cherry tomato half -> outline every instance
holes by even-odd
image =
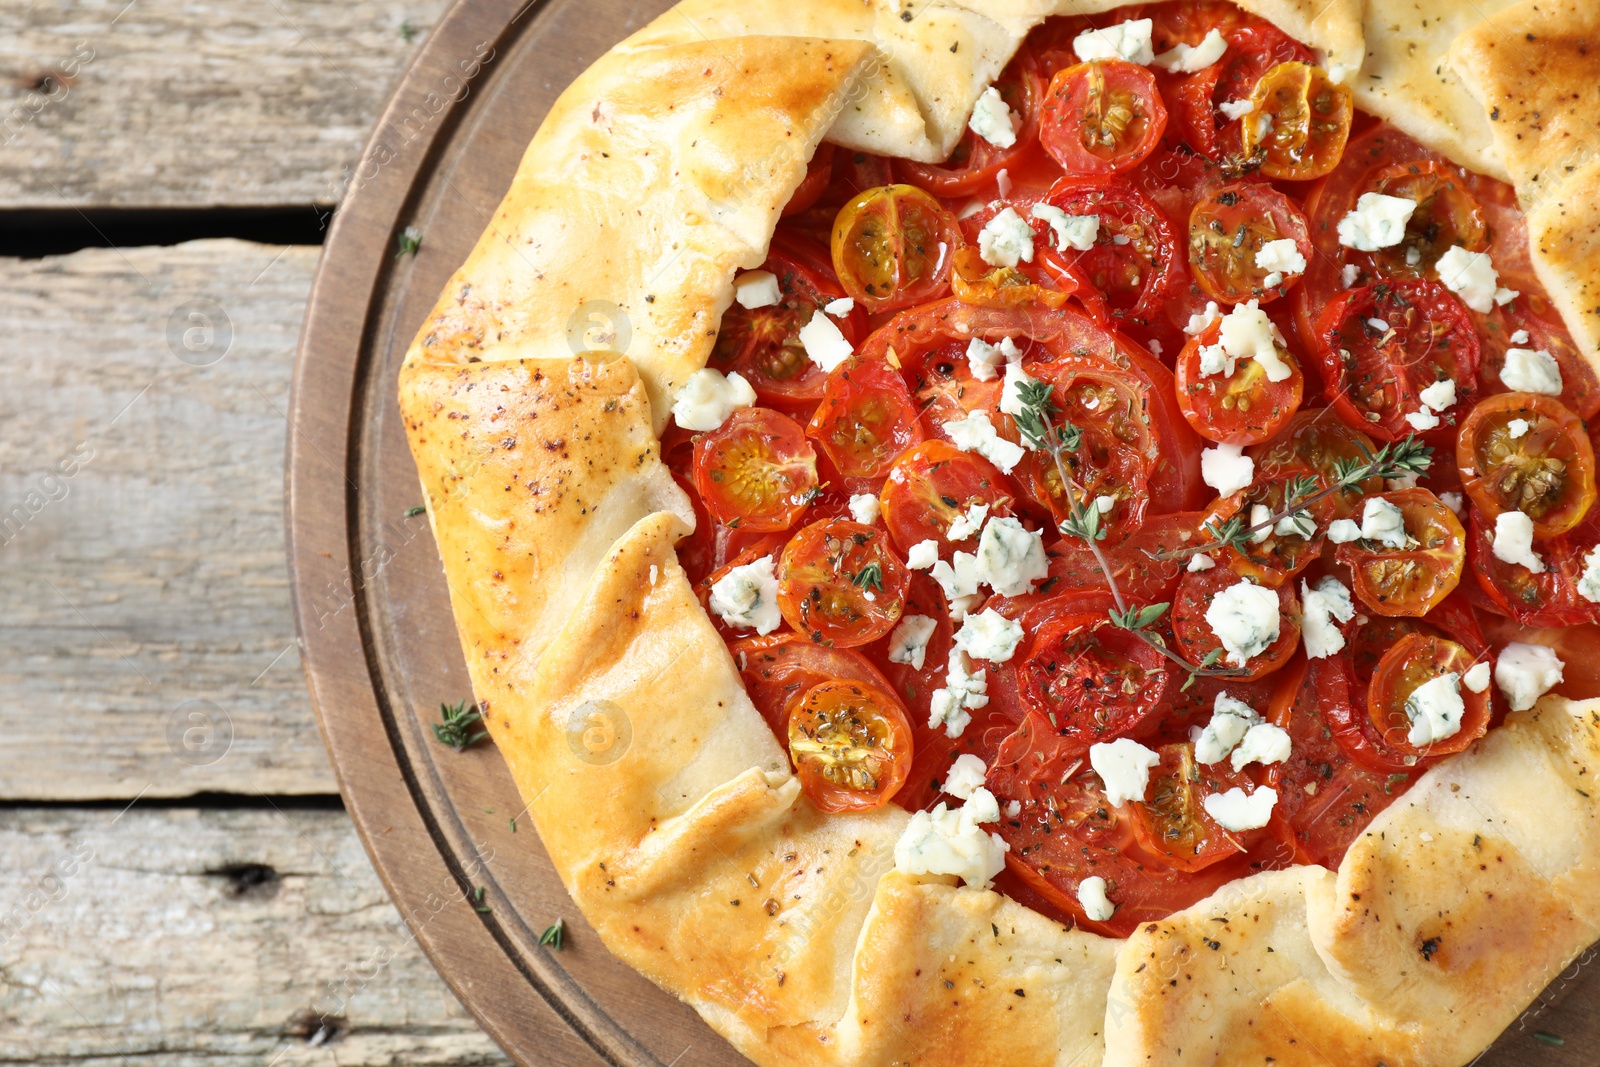
[[[1299,573],[1321,556],[1328,524],[1337,516],[1337,505],[1331,497],[1324,497],[1301,509],[1308,513],[1314,528],[1310,537],[1305,536],[1302,527],[1286,527],[1281,534],[1275,526],[1253,534],[1248,553],[1241,554],[1231,548],[1210,554],[1215,561],[1226,566],[1237,575],[1248,577],[1260,584],[1277,587]],[[1325,484],[1310,468],[1290,468],[1267,474],[1259,474],[1251,486],[1218,501],[1207,514],[1206,524],[1221,524],[1237,516],[1247,529],[1256,525],[1263,512],[1269,517],[1284,512],[1291,492],[1296,499],[1303,499],[1305,484],[1320,485]]]
[[[1351,569],[1353,593],[1368,607],[1381,615],[1419,617],[1426,615],[1458,586],[1465,564],[1466,534],[1458,518],[1433,493],[1420,487],[1385,493],[1383,498],[1402,511],[1407,539],[1406,547],[1395,549],[1365,538],[1338,546],[1337,560]]]
[[[798,634],[783,633],[737,640],[730,647],[751,699],[781,741],[787,744],[790,713],[814,686],[831,681],[852,681],[886,691],[892,691],[881,672],[861,653],[853,649],[831,648],[816,644]]]
[[[1457,459],[1465,490],[1475,504],[1491,519],[1507,511],[1521,511],[1533,520],[1535,539],[1546,539],[1570,530],[1581,522],[1596,500],[1594,450],[1581,419],[1554,398],[1526,393],[1506,393],[1487,398],[1476,405],[1462,426],[1457,445]]]
[[[1218,188],[1195,203],[1189,217],[1188,261],[1193,278],[1208,297],[1232,305],[1256,298],[1263,305],[1283,295],[1299,276],[1256,266],[1256,256],[1267,243],[1290,239],[1304,261],[1313,253],[1305,216],[1294,202],[1270,186],[1257,182],[1235,182]],[[1271,274],[1279,274],[1276,283],[1269,287],[1266,282]]]
[[[888,633],[900,620],[909,572],[887,545],[887,535],[881,530],[843,518],[817,521],[801,530],[785,547],[777,568],[779,608],[792,628],[819,644],[850,648],[868,643]]]
[[[1161,760],[1150,771],[1143,802],[1132,802],[1130,812],[1137,841],[1170,868],[1188,872],[1197,871],[1246,851],[1245,837],[1260,836],[1255,832],[1236,833],[1222,828],[1204,809],[1204,798],[1237,787],[1253,791],[1255,784],[1246,774],[1233,771],[1227,761],[1208,766],[1196,763],[1193,743],[1181,742],[1161,745],[1157,750]]]
[[[1300,410],[1273,440],[1249,449],[1258,481],[1307,468],[1331,483],[1337,479],[1335,465],[1339,462],[1364,461],[1377,450],[1366,434],[1335,417],[1330,407]],[[1347,517],[1362,495],[1377,492],[1383,488],[1381,480],[1373,478],[1353,486],[1347,491],[1333,494],[1330,498],[1338,504],[1334,517]]]
[[[1243,118],[1241,129],[1244,158],[1259,163],[1259,172],[1272,179],[1297,180],[1317,179],[1331,172],[1340,162],[1350,133],[1353,116],[1353,94],[1349,88],[1334,83],[1319,66],[1295,61],[1277,64],[1259,79],[1250,97],[1254,109]]]
[[[1591,510],[1589,517],[1571,531],[1540,542],[1536,550],[1546,569],[1536,575],[1520,564],[1507,563],[1494,554],[1495,523],[1474,506],[1469,517],[1471,532],[1469,557],[1475,577],[1492,610],[1528,627],[1565,627],[1600,622],[1600,605],[1577,592],[1589,556],[1600,544],[1600,510]]]
[[[1161,708],[1169,690],[1176,687],[1172,670],[1162,654],[1132,632],[1112,626],[1103,614],[1065,614],[1042,624],[1017,653],[1016,683],[1024,707],[1045,717],[1055,735],[1076,744],[1085,752],[1096,742],[1138,734]]]
[[[788,724],[788,748],[802,789],[818,810],[831,813],[866,810],[884,806],[904,784],[912,762],[912,731],[901,704],[886,690],[857,681],[828,681],[811,688],[791,712]]]
[[[1331,404],[1348,423],[1383,441],[1399,440],[1415,432],[1405,416],[1423,410],[1420,391],[1442,379],[1456,381],[1457,405],[1442,417],[1448,419],[1471,405],[1479,356],[1479,339],[1464,304],[1441,284],[1421,279],[1404,279],[1352,289],[1330,302],[1317,324],[1317,352]]]
[[[1370,254],[1372,270],[1378,273],[1437,277],[1434,267],[1439,255],[1456,245],[1472,252],[1485,251],[1490,243],[1483,208],[1456,167],[1429,158],[1375,168],[1367,178],[1365,191],[1412,200],[1416,205],[1400,243]]]
[[[873,314],[911,306],[940,296],[948,286],[952,253],[960,244],[959,229],[953,217],[931,195],[913,186],[898,184],[869,189],[857,195],[841,209],[834,224],[831,249],[835,273],[847,292]]]
[[[1167,111],[1152,75],[1146,68],[1120,60],[1083,62],[1056,73],[1045,92],[1040,134],[1042,145],[1067,173],[1078,175],[1106,175],[1128,170],[1144,161],[1160,141],[1167,125]]]
[[[1186,573],[1179,586],[1172,610],[1172,628],[1178,651],[1192,664],[1201,665],[1213,651],[1223,647],[1206,618],[1206,612],[1216,595],[1244,580],[1226,568],[1218,566],[1210,570]],[[1279,632],[1277,638],[1260,653],[1247,659],[1241,677],[1251,680],[1261,678],[1281,668],[1293,655],[1299,643],[1300,629],[1300,604],[1292,582],[1285,582],[1275,590],[1279,603]],[[1239,667],[1224,656],[1215,662],[1219,668]]]
[[[848,478],[876,478],[885,475],[900,452],[923,439],[923,432],[903,378],[884,362],[854,356],[828,375],[822,400],[805,432],[818,442],[840,473]]]
[[[974,505],[986,506],[988,517],[1011,515],[1009,493],[1005,479],[991,463],[980,456],[967,453],[942,440],[928,440],[902,453],[894,463],[880,496],[883,520],[896,546],[903,552],[930,538],[944,545],[965,545],[970,550],[976,543],[976,531],[956,541],[949,540],[950,527]]]
[[[1132,324],[1148,324],[1155,321],[1181,278],[1183,253],[1177,229],[1153,200],[1128,183],[1117,179],[1091,180],[1068,177],[1053,186],[1045,200],[1070,215],[1098,217],[1099,226],[1095,244],[1090,249],[1070,256],[1074,272],[1103,296],[1112,317]]]
[[[1233,373],[1203,374],[1201,349],[1219,345],[1220,323],[1214,323],[1185,344],[1175,363],[1177,399],[1185,418],[1196,433],[1212,441],[1237,445],[1258,444],[1272,439],[1296,413],[1303,399],[1304,375],[1285,345],[1273,343],[1278,356],[1289,368],[1289,376],[1277,382],[1270,380],[1265,364],[1254,358],[1237,360]]]
[[[782,530],[792,525],[804,512],[817,485],[816,454],[796,421],[772,409],[756,407],[735,411],[722,426],[694,441],[693,474],[696,489],[711,514],[720,522],[756,532]]]
[[[782,211],[782,217],[797,215],[809,210],[822,196],[831,181],[835,148],[831,143],[824,142],[818,145],[809,162],[805,176]]]
[[[1475,693],[1458,684],[1460,696],[1465,707],[1458,730],[1450,736],[1424,744],[1413,744],[1408,738],[1413,725],[1409,706],[1413,694],[1422,685],[1447,673],[1456,673],[1458,680],[1475,662],[1473,655],[1459,644],[1444,638],[1420,633],[1405,635],[1386,653],[1374,674],[1368,698],[1370,720],[1390,746],[1402,752],[1422,756],[1439,756],[1463,751],[1487,731],[1491,711],[1489,692]]]

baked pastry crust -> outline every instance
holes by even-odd
[[[996,893],[893,872],[893,846],[909,816],[893,805],[865,814],[821,816],[807,801],[678,563],[673,544],[693,526],[693,510],[662,464],[657,438],[677,388],[706,361],[737,270],[760,265],[777,218],[819,141],[924,160],[940,160],[957,140],[972,103],[1034,23],[1070,5],[1042,0],[687,0],[603,57],[563,94],[532,143],[495,218],[418,333],[400,376],[400,398],[475,691],[555,866],[609,949],[693,1007],[758,1064],[1021,1064],[1303,1063],[1457,1065],[1483,1049],[1600,931],[1600,702],[1548,698],[1434,768],[1374,821],[1334,873],[1314,866],[1256,874],[1122,941],[1065,928]],[[1599,15],[1583,0],[1461,6],[1451,0],[1250,0],[1243,2],[1354,76],[1364,57],[1385,91],[1359,102],[1466,165],[1511,177],[1529,209],[1530,255],[1583,350],[1600,363]],[[1419,26],[1444,12],[1426,39],[1452,76],[1421,77],[1380,32],[1400,9]],[[1115,0],[1091,0],[1072,11],[1109,10]],[[608,330],[625,358],[593,338]]]

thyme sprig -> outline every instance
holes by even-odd
[[[459,752],[488,736],[484,730],[471,731],[471,727],[481,721],[482,717],[478,706],[474,703],[468,711],[467,701],[463,700],[453,705],[441,703],[441,722],[433,723],[433,731],[437,740],[453,748]]]
[[[1196,667],[1171,649],[1161,633],[1153,628],[1170,611],[1170,602],[1131,607],[1126,601],[1100,543],[1108,534],[1097,502],[1085,503],[1083,493],[1073,478],[1067,456],[1077,451],[1082,441],[1082,429],[1067,421],[1054,421],[1061,409],[1054,404],[1052,384],[1028,379],[1015,385],[1019,410],[1012,416],[1027,445],[1050,455],[1060,479],[1068,513],[1058,526],[1063,534],[1084,540],[1106,580],[1115,606],[1108,614],[1111,624],[1132,633],[1189,674],[1182,688],[1187,689],[1198,676],[1236,677],[1245,673],[1242,669],[1216,667],[1223,649],[1215,649]]]
[[[1261,521],[1249,524],[1237,514],[1224,521],[1212,520],[1202,527],[1212,540],[1151,553],[1153,558],[1164,560],[1183,559],[1198,553],[1228,548],[1248,557],[1256,535],[1275,528],[1280,521],[1290,518],[1298,525],[1308,520],[1309,516],[1302,516],[1310,507],[1335,494],[1343,492],[1374,478],[1389,480],[1425,474],[1431,464],[1434,449],[1412,434],[1401,441],[1386,444],[1375,453],[1357,441],[1363,458],[1338,459],[1333,464],[1331,484],[1324,484],[1322,479],[1312,476],[1297,476],[1286,484],[1283,506]]]

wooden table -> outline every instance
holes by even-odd
[[[7,4],[0,31],[0,301],[5,367],[0,403],[0,738],[0,1060],[23,1063],[447,1065],[507,1062],[432,971],[384,892],[344,813],[306,694],[291,615],[283,545],[283,460],[291,363],[318,250],[319,239],[391,86],[445,5],[442,0],[286,0],[224,5],[178,0],[69,0],[62,4]]]

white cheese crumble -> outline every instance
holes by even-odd
[[[966,355],[974,379],[978,381],[992,381],[998,376],[997,368],[1009,362],[1020,360],[1023,354],[1011,337],[1003,337],[998,344],[990,344],[980,338],[974,337],[969,340]]]
[[[996,175],[996,184],[998,193],[1001,198],[1009,198],[1013,187],[1013,183],[1007,168],[1001,168]]]
[[[1288,759],[1291,753],[1291,739],[1286,730],[1270,723],[1261,722],[1252,725],[1231,754],[1231,765],[1235,771],[1240,771],[1251,763],[1259,763],[1264,766],[1279,763]]]
[[[1577,590],[1581,596],[1592,602],[1600,602],[1600,544],[1587,553],[1583,560],[1583,571],[1577,583]]]
[[[1337,519],[1330,523],[1327,533],[1328,540],[1336,544],[1342,544],[1352,542],[1360,539],[1362,535],[1361,527],[1351,519]]]
[[[975,452],[992,462],[1004,473],[1010,473],[1026,452],[1022,446],[999,436],[993,425],[987,412],[979,410],[969,413],[964,419],[941,424],[955,446],[966,452]]]
[[[1464,513],[1464,503],[1463,494],[1459,492],[1446,492],[1438,494],[1440,501],[1455,514],[1460,518]]]
[[[1495,557],[1507,563],[1524,566],[1531,574],[1543,573],[1545,566],[1533,548],[1534,525],[1532,519],[1521,511],[1508,511],[1497,516],[1495,522],[1495,532],[1492,550]]]
[[[973,754],[964,753],[954,760],[946,774],[943,785],[944,792],[963,800],[969,800],[975,791],[985,786],[987,769],[981,758]]]
[[[811,361],[826,372],[831,372],[853,354],[853,348],[834,322],[824,311],[817,311],[798,333],[799,340]]]
[[[1015,417],[1021,414],[1025,409],[1021,391],[1023,386],[1036,383],[1036,379],[1023,370],[1020,361],[1012,361],[1007,364],[1004,383],[999,407],[1002,413]]]
[[[1460,691],[1460,676],[1453,671],[1428,680],[1416,688],[1406,700],[1404,711],[1412,723],[1406,739],[1410,744],[1419,747],[1454,736],[1460,729],[1465,707]]]
[[[1017,596],[1031,591],[1034,584],[1044,579],[1048,573],[1048,560],[1044,552],[1042,532],[1028,531],[1016,518],[1004,517],[990,520],[983,530],[977,551],[976,570],[980,580],[1002,596]]]
[[[978,236],[980,256],[985,263],[998,267],[1016,267],[1019,262],[1032,262],[1034,254],[1034,230],[1013,208],[1008,206],[999,212],[985,224]]]
[[[1153,23],[1150,18],[1126,21],[1112,26],[1084,31],[1075,38],[1073,48],[1079,59],[1085,62],[1098,60],[1119,59],[1141,65],[1150,65],[1154,59],[1152,36]]]
[[[1204,810],[1221,827],[1232,832],[1241,832],[1266,826],[1278,798],[1277,792],[1273,788],[1259,787],[1252,793],[1247,793],[1240,787],[1234,787],[1221,794],[1208,794],[1203,801]]]
[[[1499,653],[1494,668],[1494,681],[1507,698],[1512,710],[1521,711],[1531,709],[1543,695],[1563,680],[1564,664],[1550,647],[1520,643],[1510,643]]]
[[[1509,336],[1509,343],[1512,345],[1527,345],[1530,341],[1530,336],[1527,330],[1523,329],[1519,329]]]
[[[931,811],[915,812],[896,843],[894,853],[896,869],[906,874],[954,875],[970,886],[986,888],[1004,867],[1008,845],[996,834],[984,831],[981,824],[998,820],[998,803],[987,789],[980,788],[958,809],[950,810],[941,802]]]
[[[968,126],[974,134],[999,148],[1009,148],[1016,144],[1016,132],[1020,124],[1002,97],[997,88],[991,85],[980,94],[975,102]]]
[[[848,315],[854,310],[854,299],[847,296],[835,299],[825,304],[823,309],[827,314],[837,317],[843,317]]]
[[[1401,509],[1381,497],[1366,498],[1362,518],[1361,533],[1364,538],[1380,542],[1386,547],[1394,549],[1404,548],[1408,540],[1404,525],[1404,514]]]
[[[982,670],[974,671],[965,653],[957,649],[951,652],[948,663],[945,687],[935,690],[931,696],[928,727],[934,730],[942,725],[948,738],[959,738],[971,721],[970,711],[980,709],[989,703],[986,674]]]
[[[1200,377],[1221,376],[1231,378],[1236,370],[1236,360],[1227,353],[1221,343],[1210,345],[1202,345],[1197,349]]]
[[[1203,481],[1214,489],[1223,497],[1248,487],[1253,479],[1254,463],[1251,457],[1244,455],[1240,445],[1219,444],[1202,452],[1201,463]]]
[[[1106,879],[1100,876],[1091,876],[1081,881],[1076,891],[1076,896],[1088,920],[1096,922],[1108,922],[1115,914],[1115,905],[1108,899]]]
[[[909,613],[903,617],[890,635],[888,658],[891,662],[906,664],[917,670],[921,670],[925,662],[927,646],[937,627],[937,620],[932,617]]]
[[[945,535],[951,543],[965,540],[979,533],[989,510],[989,505],[982,503],[972,503],[964,514],[958,516],[951,524]]]
[[[1246,579],[1215,594],[1205,613],[1207,624],[1224,648],[1232,664],[1241,666],[1251,658],[1263,652],[1279,638],[1281,624],[1278,595],[1275,590],[1256,585]]]
[[[870,493],[852,494],[849,500],[848,507],[854,521],[867,525],[877,523],[881,513],[879,498],[874,494]]]
[[[1257,252],[1254,260],[1257,268],[1287,275],[1296,275],[1303,274],[1308,263],[1293,239],[1284,238],[1265,243]]]
[[[1227,42],[1218,29],[1211,28],[1200,44],[1195,46],[1179,43],[1171,50],[1155,56],[1151,63],[1168,71],[1183,73],[1192,73],[1200,71],[1221,59],[1226,52]]]
[[[1194,755],[1197,762],[1209,766],[1220,762],[1231,754],[1254,725],[1263,721],[1253,707],[1224,692],[1219,692],[1214,702],[1213,715],[1194,741]]]
[[[933,567],[939,560],[939,546],[937,541],[933,539],[927,539],[912,546],[907,555],[907,565],[910,569],[919,570]]]
[[[1246,98],[1241,100],[1227,101],[1218,105],[1218,110],[1226,117],[1231,120],[1238,120],[1253,112],[1255,108],[1254,102]]]
[[[1429,409],[1423,408],[1416,412],[1407,413],[1404,417],[1414,430],[1421,432],[1436,428],[1440,423],[1439,417]]]
[[[777,305],[782,301],[782,293],[777,277],[769,271],[754,270],[743,273],[736,278],[734,284],[735,299],[740,306],[749,309],[757,309]]]
[[[1219,305],[1214,301],[1208,301],[1204,310],[1190,316],[1183,332],[1189,336],[1197,336],[1205,331],[1211,324],[1220,320],[1221,316]]]
[[[1453,244],[1437,261],[1436,266],[1440,281],[1459,296],[1468,307],[1480,313],[1487,313],[1494,308],[1497,289],[1497,272],[1487,252],[1472,252]]]
[[[1552,396],[1561,396],[1563,385],[1559,364],[1548,351],[1513,347],[1506,350],[1504,364],[1501,370],[1501,381],[1509,390]]]
[[[1096,510],[1103,514],[1108,514],[1115,509],[1116,501],[1116,497],[1109,495],[1101,495],[1096,497],[1093,503]]]
[[[1226,355],[1235,359],[1253,358],[1261,365],[1269,381],[1282,382],[1291,376],[1293,368],[1280,356],[1279,348],[1287,344],[1276,326],[1259,307],[1258,300],[1252,300],[1236,307],[1220,320],[1219,343]]]
[[[1002,615],[992,608],[979,613],[968,615],[955,637],[955,646],[973,659],[983,659],[999,663],[1007,662],[1012,658],[1024,635],[1020,624]]]
[[[1364,193],[1359,198],[1356,206],[1337,223],[1337,232],[1340,245],[1360,251],[1372,252],[1398,244],[1404,238],[1406,226],[1417,206],[1414,200],[1377,193]]]
[[[728,626],[738,629],[753,629],[760,635],[771,633],[783,622],[777,601],[778,585],[774,572],[774,560],[770,555],[732,569],[712,586],[708,605]]]
[[[1098,215],[1069,215],[1059,207],[1045,203],[1035,203],[1030,210],[1032,217],[1046,222],[1052,228],[1055,250],[1062,252],[1070,250],[1085,251],[1093,248],[1098,237],[1099,219]]]
[[[1271,511],[1267,506],[1260,504],[1252,505],[1249,515],[1249,527],[1261,527],[1251,537],[1251,543],[1261,543],[1268,539],[1274,532],[1272,526],[1266,524],[1271,515]]]
[[[1486,660],[1475,664],[1465,672],[1462,678],[1462,684],[1468,690],[1474,693],[1483,693],[1488,687],[1491,680],[1491,666]]]
[[[1341,269],[1341,280],[1343,289],[1349,289],[1353,287],[1358,279],[1360,271],[1359,267],[1354,264],[1346,264]]]
[[[693,373],[689,378],[675,400],[672,410],[674,420],[684,429],[695,431],[710,431],[719,428],[735,410],[752,406],[756,401],[755,391],[741,374],[733,372],[725,376],[715,369],[704,368]]]
[[[1198,572],[1212,569],[1216,565],[1214,560],[1208,555],[1204,553],[1194,553],[1190,558],[1186,567],[1187,572]]]
[[[1507,424],[1507,429],[1511,439],[1518,439],[1525,435],[1531,428],[1531,423],[1523,419],[1512,419]]]
[[[980,576],[977,560],[975,554],[957,551],[953,555],[951,561],[937,560],[931,565],[930,574],[939,585],[949,604],[952,618],[958,622],[964,619],[969,606],[977,599]]]
[[[1279,536],[1297,536],[1307,540],[1316,534],[1316,525],[1314,516],[1307,510],[1301,509],[1276,521],[1271,531]]]
[[[1109,743],[1095,743],[1090,748],[1089,757],[1092,768],[1104,783],[1107,802],[1114,806],[1119,806],[1128,802],[1144,800],[1150,771],[1160,760],[1159,754],[1130,738],[1119,738]]]
[[[1436,412],[1444,412],[1456,404],[1458,399],[1457,384],[1454,379],[1444,379],[1435,382],[1419,391],[1419,397],[1426,406]]]
[[[1302,633],[1304,649],[1308,658],[1325,658],[1336,654],[1345,647],[1346,639],[1336,623],[1348,623],[1354,618],[1355,610],[1349,589],[1334,576],[1324,578],[1314,587],[1302,579]]]

